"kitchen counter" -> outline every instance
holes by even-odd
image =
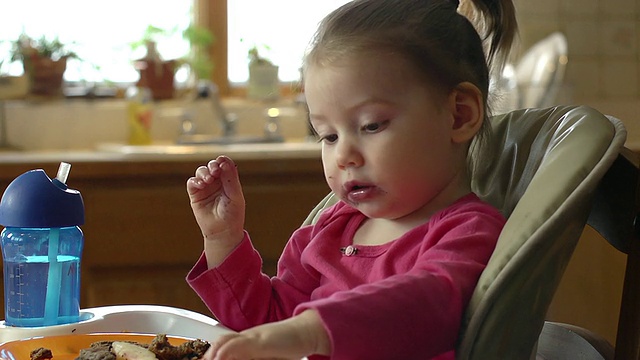
[[[81,307],[85,308],[121,304],[144,304],[172,306],[210,314],[183,279],[202,252],[202,237],[192,214],[186,190],[186,180],[194,174],[196,168],[220,154],[230,155],[237,163],[247,205],[245,227],[250,234],[254,245],[263,255],[265,273],[274,274],[278,258],[291,233],[302,223],[308,213],[329,191],[324,179],[320,157],[320,145],[316,143],[271,144],[208,146],[191,153],[156,153],[128,147],[120,147],[111,151],[105,146],[99,151],[0,152],[0,187],[3,191],[14,178],[29,170],[42,169],[51,177],[55,176],[60,161],[70,162],[72,166],[67,183],[69,187],[80,191],[85,205],[85,224],[81,226],[86,238],[82,261]],[[163,149],[184,150],[187,147],[171,146]]]
[[[278,143],[239,144],[223,145],[178,145],[167,143],[160,143],[151,145],[139,146],[111,143],[98,144],[95,149],[52,150],[42,151],[0,151],[0,164],[34,163],[66,161],[70,163],[85,162],[100,162],[141,161],[156,162],[206,160],[221,154],[227,155],[237,160],[276,159],[309,159],[320,158],[320,144],[316,142],[285,142]]]

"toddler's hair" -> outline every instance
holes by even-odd
[[[485,117],[483,127],[469,149],[470,171],[478,170],[476,158],[481,150],[488,149],[490,133],[488,97],[490,76],[489,69],[493,66],[501,67],[509,53],[516,34],[515,10],[511,0],[463,0],[462,5],[456,0],[354,0],[335,10],[323,19],[311,43],[303,65],[303,70],[310,64],[329,65],[347,56],[360,53],[372,54],[384,52],[398,54],[407,58],[418,72],[417,76],[448,94],[461,82],[470,82],[479,88],[482,93],[485,110]]]

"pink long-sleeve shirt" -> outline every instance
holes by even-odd
[[[204,253],[187,276],[187,281],[221,323],[237,331],[261,324],[284,319],[308,309],[317,309],[332,344],[332,359],[454,359],[454,350],[464,309],[493,250],[505,220],[499,211],[478,199],[475,194],[470,194],[432,216],[429,221],[409,231],[399,238],[382,245],[370,246],[356,246],[357,252],[348,256],[343,249],[349,246],[358,227],[366,219],[363,214],[341,201],[327,209],[315,225],[302,227],[292,235],[279,261],[277,276],[271,278],[261,272],[261,258],[253,247],[247,234],[238,247],[217,268],[207,269]]]

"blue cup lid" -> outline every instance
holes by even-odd
[[[43,228],[77,226],[84,224],[84,205],[80,192],[69,188],[62,182],[57,179],[50,179],[42,169],[35,169],[22,174],[12,181],[6,189],[0,201],[0,225],[7,227]]]

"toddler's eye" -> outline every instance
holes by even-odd
[[[338,136],[335,134],[329,134],[331,135],[319,136],[319,142],[324,142],[330,144],[335,142],[336,140],[337,142]]]
[[[387,119],[387,121],[371,123],[367,124],[362,127],[362,131],[366,132],[367,133],[376,133],[382,131],[388,125],[389,121]]]

